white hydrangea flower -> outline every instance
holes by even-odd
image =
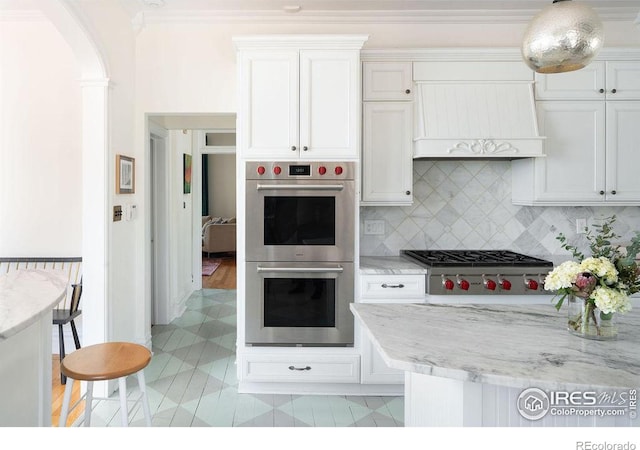
[[[591,295],[595,302],[595,304],[602,312],[606,314],[614,312],[625,313],[631,309],[631,303],[627,295],[620,291],[602,286],[598,286]]]
[[[583,271],[578,263],[574,261],[566,261],[553,269],[545,278],[545,289],[549,291],[556,291],[563,288],[571,288],[576,279],[577,275]]]
[[[606,284],[612,284],[618,281],[618,273],[613,263],[607,257],[600,257],[598,258],[590,257],[584,259],[580,264],[580,271],[589,272],[601,279],[603,279]]]

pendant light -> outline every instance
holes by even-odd
[[[601,48],[604,40],[602,23],[595,11],[587,5],[569,0],[554,0],[552,4],[542,9],[532,20],[525,31],[521,50],[524,61],[533,70],[540,73],[556,73],[573,71],[585,67],[596,55]]]

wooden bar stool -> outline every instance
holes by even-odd
[[[143,370],[149,363],[151,359],[151,352],[144,346],[137,344],[125,342],[110,342],[85,347],[77,350],[66,356],[61,362],[61,372],[72,381],[66,383],[63,403],[59,423],[62,427],[66,425],[73,384],[73,380],[87,381],[84,426],[90,426],[92,404],[93,398],[93,382],[107,380],[118,379],[122,427],[128,426],[128,411],[126,391],[126,377],[136,373],[142,396],[137,401],[142,400],[143,409],[147,426],[151,426],[151,414],[147,396]],[[71,409],[75,408],[80,402],[81,398]]]

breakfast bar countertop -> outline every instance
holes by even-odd
[[[640,311],[636,309],[617,318],[620,325],[618,339],[611,341],[594,341],[572,335],[566,329],[566,309],[557,310],[551,305],[494,305],[373,304],[353,303],[350,307],[356,319],[366,330],[387,365],[405,371],[457,380],[520,388],[535,386],[542,388],[638,388],[640,384]]]
[[[38,320],[45,314],[50,314],[53,307],[63,299],[67,292],[68,274],[61,270],[16,270],[0,276],[0,341],[7,339],[21,331]]]

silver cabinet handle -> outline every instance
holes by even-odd
[[[384,283],[380,286],[382,286],[382,288],[403,288],[405,287],[404,284],[388,284]]]
[[[269,267],[257,266],[257,272],[260,273],[268,272],[277,273],[342,273],[345,269],[342,267]]]
[[[257,184],[257,191],[268,190],[317,190],[342,191],[345,187],[342,185],[312,185],[294,184],[290,185],[280,184],[267,185],[263,184]]]
[[[296,151],[297,150],[296,146],[292,146],[291,149],[292,151]]]
[[[300,367],[296,367],[292,365],[293,366],[289,366],[288,369],[294,371],[307,371],[311,370],[311,368],[310,366]]]

